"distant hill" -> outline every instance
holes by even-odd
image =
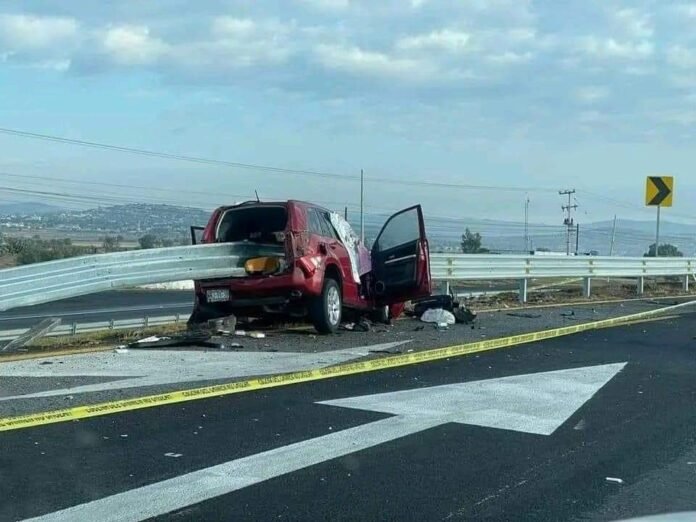
[[[63,208],[53,205],[37,202],[20,202],[16,203],[0,203],[0,216],[20,216],[41,215],[60,212],[63,211]]]

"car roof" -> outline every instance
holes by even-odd
[[[296,206],[307,208],[318,208],[328,212],[332,212],[321,205],[305,201],[299,200],[273,201],[265,201],[250,200],[232,205],[228,205],[220,207],[220,210],[226,210],[239,207],[256,205],[261,206],[268,206],[281,205],[285,206],[289,204]]]

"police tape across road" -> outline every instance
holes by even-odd
[[[538,341],[561,337],[596,329],[626,325],[638,321],[650,319],[696,304],[696,300],[656,309],[624,316],[512,336],[421,351],[412,353],[337,365],[324,368],[268,376],[222,384],[141,397],[132,399],[112,401],[93,405],[89,405],[12,417],[0,418],[0,431],[8,431],[131,411],[141,409],[258,390],[351,375],[428,362],[526,344]]]

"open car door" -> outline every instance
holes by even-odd
[[[400,211],[389,218],[383,227],[376,240],[371,251],[373,279],[373,291],[378,305],[388,305],[430,295],[431,291],[431,281],[428,245],[421,206],[417,205]]]
[[[199,226],[190,226],[191,244],[196,245],[202,243],[205,227]]]

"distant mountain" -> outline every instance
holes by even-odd
[[[60,212],[64,209],[57,206],[36,202],[20,202],[18,203],[0,203],[0,216],[20,216],[41,215]]]

